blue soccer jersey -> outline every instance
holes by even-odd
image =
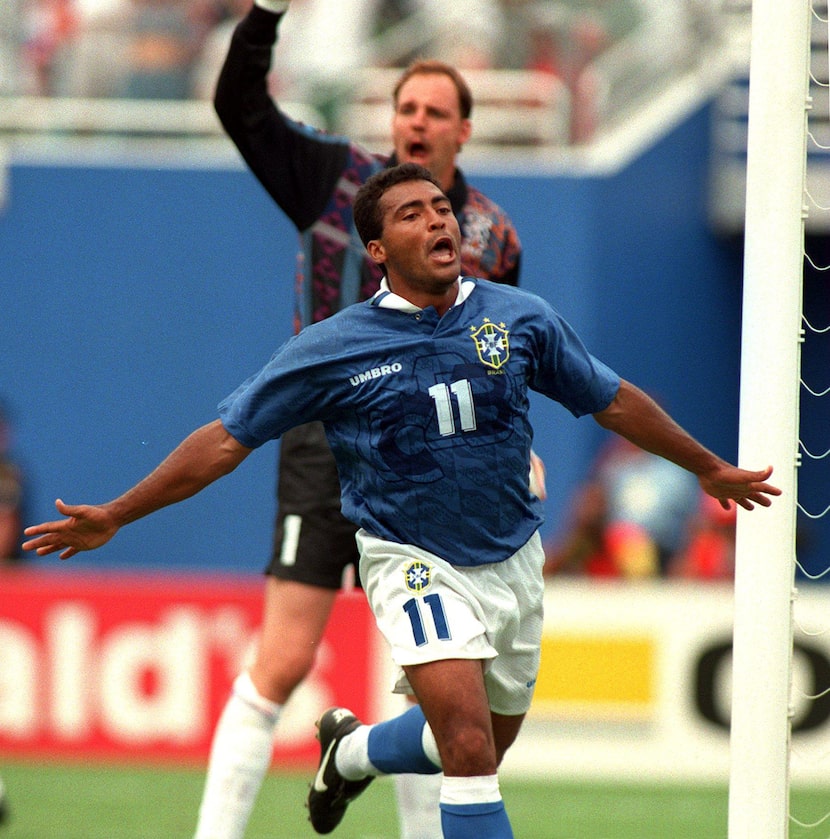
[[[508,286],[464,278],[455,305],[440,318],[433,307],[421,310],[384,288],[372,300],[349,307],[322,322],[310,326],[282,346],[263,369],[240,386],[218,406],[227,431],[245,447],[255,448],[303,421],[322,420],[337,463],[341,481],[343,515],[382,539],[419,546],[456,565],[467,566],[503,561],[517,551],[540,525],[539,505],[527,489],[532,430],[528,416],[528,390],[538,391],[561,403],[577,417],[608,407],[619,387],[619,376],[589,353],[568,323],[542,298]]]

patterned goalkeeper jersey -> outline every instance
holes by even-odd
[[[300,233],[300,249],[297,256],[295,329],[323,320],[350,304],[369,299],[378,289],[382,272],[368,257],[352,221],[352,205],[359,187],[375,172],[398,162],[394,156],[372,153],[345,137],[333,135],[290,119],[270,97],[267,79],[280,17],[254,5],[237,26],[216,89],[215,107],[225,129],[256,177]],[[469,183],[458,168],[453,183],[446,192],[462,233],[461,273],[517,286],[521,259],[521,243],[512,222],[501,207]]]

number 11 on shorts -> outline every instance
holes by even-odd
[[[438,640],[450,640],[451,636],[440,594],[433,593],[420,598],[412,598],[405,602],[402,608],[407,614],[410,620],[416,646],[421,646],[427,643],[426,633],[421,605],[421,600],[429,606],[430,614]]]

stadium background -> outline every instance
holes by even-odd
[[[0,355],[4,359],[2,389],[13,411],[16,455],[29,477],[29,520],[51,518],[56,495],[68,501],[107,499],[147,472],[192,428],[213,418],[216,403],[291,333],[295,234],[235,155],[208,157],[148,148],[139,156],[83,148],[64,154],[16,152],[6,161],[0,215]],[[718,235],[709,220],[712,102],[703,100],[630,156],[573,171],[526,160],[461,158],[470,177],[512,213],[526,249],[522,285],[552,300],[600,357],[657,396],[699,439],[729,459],[736,454],[740,347],[741,237]],[[103,550],[61,566],[54,558],[29,562],[34,572],[0,579],[0,755],[203,759],[213,716],[222,704],[231,667],[205,691],[199,743],[140,727],[168,696],[157,654],[169,642],[177,608],[216,620],[208,607],[220,593],[248,617],[235,641],[255,627],[260,570],[269,551],[276,445],[197,498],[131,526]],[[623,590],[590,591],[578,585],[549,600],[549,649],[582,654],[574,682],[599,671],[611,694],[568,697],[569,684],[552,685],[526,740],[537,748],[515,758],[517,771],[572,733],[570,770],[616,776],[632,772],[632,747],[645,744],[633,771],[649,766],[665,779],[675,771],[654,757],[686,754],[675,777],[724,778],[728,753],[722,684],[714,686],[707,719],[698,694],[701,659],[729,642],[729,587],[648,588],[639,601]],[[112,641],[112,627],[145,630],[115,673],[135,680],[138,714],[123,731],[104,730],[103,715],[66,721],[49,703],[59,656],[53,609],[90,609],[89,653]],[[590,419],[577,420],[539,399],[533,405],[538,450],[548,466],[547,536],[557,531],[569,497],[602,437]],[[369,713],[383,713],[381,657],[368,629],[360,647],[362,698]],[[11,697],[21,697],[19,674],[32,674],[35,722],[17,730],[9,721],[30,719]],[[808,680],[826,678],[830,653],[817,641],[803,654]],[[825,565],[824,528],[817,523],[799,558],[819,570]],[[820,750],[826,722],[824,702],[807,735],[807,753]],[[572,759],[593,740],[608,760],[583,767]],[[803,435],[820,441],[827,425],[806,411]],[[86,680],[87,654],[78,657],[79,695],[104,688]],[[642,668],[624,690],[608,663]],[[308,740],[289,747],[284,766],[310,756]],[[339,693],[354,677],[327,674],[322,683]],[[342,625],[335,623],[327,639],[335,661]],[[670,611],[684,602],[698,611]],[[88,707],[106,704],[97,692]],[[32,592],[44,585],[42,602]]]
[[[266,360],[291,331],[296,235],[247,170],[232,159],[221,167],[193,158],[123,158],[73,155],[53,160],[11,158],[6,171],[6,194],[0,222],[3,279],[0,300],[5,326],[0,335],[5,390],[14,416],[17,451],[30,482],[32,521],[52,516],[54,498],[98,500],[114,496],[151,468],[192,428],[213,418],[218,401]],[[740,331],[740,248],[715,236],[707,221],[708,109],[704,106],[619,170],[578,175],[544,172],[544,164],[510,170],[507,156],[491,170],[471,168],[468,175],[511,213],[524,242],[523,287],[549,298],[577,328],[595,354],[654,394],[700,439],[727,458],[736,456]],[[230,478],[195,499],[132,526],[94,556],[79,557],[72,565],[259,571],[268,553],[276,450],[266,448]],[[600,436],[590,419],[576,420],[540,398],[534,406],[536,447],[550,471],[546,534],[554,530]]]

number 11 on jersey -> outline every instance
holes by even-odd
[[[453,409],[453,396],[457,404],[461,432],[475,431],[476,427],[476,418],[472,390],[469,380],[464,379],[453,383],[448,386],[442,383],[431,386],[428,391],[436,406],[439,430],[440,436],[450,436],[456,434],[456,424]]]

